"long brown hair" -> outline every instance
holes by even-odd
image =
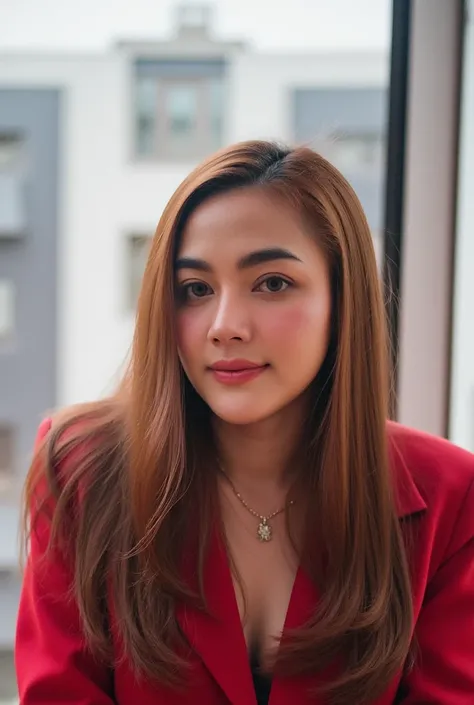
[[[216,497],[209,410],[187,381],[178,358],[174,324],[174,258],[183,226],[190,213],[210,195],[242,187],[266,188],[292,205],[305,218],[329,258],[333,294],[333,333],[326,359],[315,385],[314,412],[308,440],[304,481],[312,497],[312,516],[317,518],[318,545],[324,546],[324,561],[312,556],[310,548],[300,558],[313,570],[323,592],[314,620],[283,640],[276,667],[283,674],[312,673],[340,655],[346,667],[330,687],[331,702],[353,705],[372,701],[403,666],[409,652],[412,633],[412,598],[405,550],[395,506],[387,449],[388,381],[385,317],[371,234],[358,199],[347,181],[324,159],[306,147],[291,149],[270,142],[254,141],[231,146],[208,159],[183,182],[166,207],[153,239],[138,304],[137,320],[129,368],[117,392],[109,398],[58,414],[44,447],[38,451],[27,478],[25,497],[25,531],[31,507],[53,495],[55,504],[50,545],[62,546],[72,558],[74,574],[73,589],[83,620],[85,635],[92,651],[104,658],[112,657],[108,626],[111,588],[113,592],[113,608],[124,652],[138,671],[172,685],[180,682],[185,664],[175,613],[176,601],[193,601],[204,609],[206,595],[193,593],[181,578],[180,563],[189,512],[199,517],[199,572],[202,568],[211,528],[211,506]],[[40,492],[45,473],[48,480],[48,493]]]

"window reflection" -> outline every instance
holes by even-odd
[[[198,140],[198,116],[199,102],[198,97],[199,85],[188,83],[176,83],[165,86],[164,107],[165,117],[167,124],[167,136],[172,142],[172,149],[178,151],[186,150],[193,146],[193,141]]]
[[[141,156],[152,155],[155,151],[155,137],[158,95],[156,79],[145,77],[138,77],[136,85],[136,119],[137,123],[136,144],[137,155]]]

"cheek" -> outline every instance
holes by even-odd
[[[326,301],[317,302],[312,301],[303,303],[289,305],[281,308],[277,315],[265,317],[263,324],[265,331],[265,336],[275,344],[275,350],[284,348],[292,350],[296,353],[301,347],[313,351],[320,348],[325,350],[328,344],[330,323],[330,306]]]
[[[196,354],[203,339],[204,334],[204,341],[206,336],[203,325],[202,317],[196,309],[184,309],[176,313],[176,330],[177,342],[180,355],[185,361],[192,360],[193,354]]]

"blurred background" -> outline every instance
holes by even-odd
[[[445,436],[474,451],[474,55],[474,4],[473,0],[295,0],[271,4],[270,0],[217,0],[213,3],[134,0],[0,0],[0,703],[15,703],[16,691],[13,661],[14,628],[20,585],[17,536],[19,496],[37,425],[46,410],[101,396],[114,386],[127,355],[133,328],[135,305],[150,238],[168,198],[197,162],[221,146],[248,138],[270,138],[309,144],[329,158],[353,184],[366,210],[386,291],[396,374],[396,417],[404,423]]]

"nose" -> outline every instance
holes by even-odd
[[[237,295],[225,294],[218,299],[214,317],[208,332],[208,339],[216,345],[236,341],[248,342],[251,337],[251,327],[248,310],[244,302]]]

